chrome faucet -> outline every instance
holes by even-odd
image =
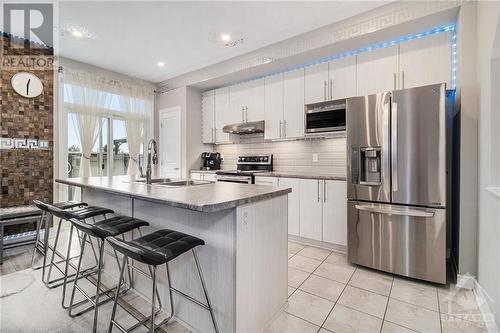
[[[146,184],[152,184],[151,177],[152,173],[151,164],[155,164],[155,166],[158,162],[157,149],[157,144],[155,140],[151,139],[148,144],[148,160],[146,168]]]

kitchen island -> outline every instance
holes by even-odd
[[[60,183],[81,188],[82,200],[90,204],[110,208],[116,213],[135,217],[149,222],[152,226],[141,231],[145,234],[157,229],[168,228],[202,238],[206,244],[197,250],[220,332],[261,332],[265,327],[284,306],[287,298],[287,195],[292,189],[248,184],[214,183],[186,186],[149,185],[137,182],[127,176],[60,179],[55,180]],[[199,300],[205,301],[192,256],[187,253],[171,261],[172,283],[174,287]],[[209,313],[205,310],[174,293],[175,318],[193,331],[214,332]],[[168,286],[164,264],[159,270],[159,283],[160,295],[166,311],[170,312],[168,298]],[[151,281],[135,273],[133,286],[139,293],[150,295]],[[114,260],[107,259],[105,269],[106,273],[118,275]],[[109,247],[106,251],[109,255],[113,252]],[[127,238],[135,237],[130,233]]]

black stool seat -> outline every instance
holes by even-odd
[[[124,216],[116,216],[96,222],[95,224],[90,224],[83,221],[77,220],[70,220],[76,228],[94,237],[104,239],[108,237],[120,235],[127,232],[138,228],[143,226],[147,226],[150,224],[148,222],[130,217]]]
[[[166,229],[162,229],[130,241],[123,241],[113,237],[107,238],[113,248],[129,257],[149,265],[157,266],[166,263],[197,246],[205,244],[203,240],[183,233]]]
[[[78,207],[81,207],[88,206],[88,204],[84,202],[76,201],[65,201],[52,204],[48,204],[43,202],[39,200],[33,200],[33,202],[37,208],[46,212],[50,211],[50,206],[53,206],[63,210],[70,209]]]
[[[79,219],[77,220],[82,220],[100,215],[106,214],[110,214],[114,213],[114,211],[110,209],[101,207],[93,206],[88,206],[84,208],[71,211],[67,211],[68,218]]]

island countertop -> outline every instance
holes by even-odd
[[[149,201],[162,203],[166,205],[202,212],[213,212],[233,208],[238,206],[287,194],[291,192],[291,188],[283,188],[259,185],[218,182],[200,185],[175,187],[168,187],[160,185],[149,185],[131,182],[135,180],[129,176],[107,176],[103,177],[91,177],[60,179],[56,179],[56,182],[77,187],[94,189]]]

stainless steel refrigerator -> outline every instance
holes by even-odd
[[[347,161],[348,215],[348,260],[353,263],[409,277],[440,283],[446,283],[447,193],[447,120],[445,83],[347,99]]]

